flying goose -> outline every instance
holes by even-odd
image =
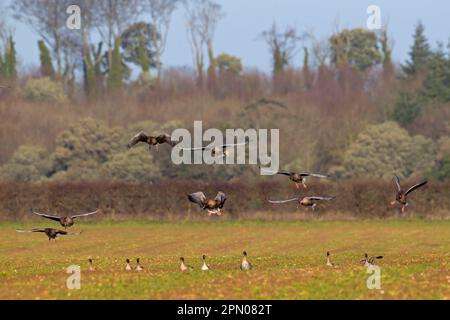
[[[268,203],[277,204],[282,204],[290,202],[296,201],[298,202],[297,209],[301,205],[305,207],[311,207],[313,211],[314,211],[319,201],[329,201],[335,198],[336,197],[326,197],[312,196],[310,197],[298,197],[286,200],[278,201],[267,200],[270,202]]]
[[[135,268],[136,271],[141,271],[145,269],[140,265],[140,258],[137,258],[136,260],[137,264]]]
[[[173,147],[176,145],[176,142],[172,141],[170,136],[167,134],[162,134],[158,136],[150,136],[145,133],[145,132],[142,131],[137,134],[130,140],[128,144],[128,148],[131,148],[139,143],[145,143],[149,145],[149,150],[151,150],[152,146],[155,146],[157,151],[158,149],[159,144],[163,144],[166,143]]]
[[[73,215],[67,215],[59,217],[59,216],[52,215],[40,213],[33,211],[32,212],[37,215],[42,217],[56,221],[58,221],[61,225],[62,226],[67,229],[69,227],[73,226],[75,221],[74,220],[79,217],[83,217],[95,214],[99,212],[99,210],[96,210],[96,211],[88,213]]]
[[[328,250],[326,254],[327,258],[326,266],[330,267],[334,267],[335,266],[331,261],[330,256],[331,256],[329,251]]]
[[[89,271],[95,271],[94,267],[93,266],[93,262],[92,258],[90,258],[88,259],[89,265]]]
[[[49,239],[49,242],[51,239],[55,239],[59,236],[57,235],[78,235],[82,233],[80,232],[69,232],[61,230],[59,230],[51,228],[43,228],[45,229],[41,229],[21,230],[16,230],[16,231],[21,233],[30,232],[41,232],[46,234]]]
[[[132,269],[131,265],[130,264],[130,259],[126,259],[126,265],[125,270],[127,271],[131,271]]]
[[[407,195],[413,191],[425,185],[428,181],[426,180],[417,184],[414,185],[407,190],[405,191],[401,186],[399,177],[396,174],[394,177],[394,181],[397,189],[396,198],[395,200],[391,201],[390,205],[394,206],[396,202],[399,202],[402,206],[401,210],[403,213],[408,205],[407,200]]]
[[[201,270],[204,271],[210,270],[210,268],[206,263],[206,255],[204,255],[202,256],[203,262],[203,266],[202,264]]]
[[[280,170],[272,173],[274,173],[280,175],[284,175],[288,176],[290,180],[294,182],[298,190],[300,188],[299,184],[302,184],[303,188],[307,188],[306,182],[306,178],[308,177],[323,178],[327,178],[327,176],[325,175],[314,173],[301,172],[301,173],[296,172],[292,172],[284,170]],[[262,169],[267,171],[267,169],[263,168]]]
[[[251,270],[252,268],[252,264],[248,261],[247,257],[247,253],[245,250],[243,253],[243,259],[240,266],[240,270],[244,271],[245,270]]]
[[[203,150],[201,151],[210,150],[211,152],[211,156],[214,157],[224,157],[229,155],[230,153],[228,149],[234,148],[236,146],[246,145],[247,143],[248,142],[244,142],[242,143],[230,144],[226,144],[215,146],[202,147],[194,148],[184,148],[181,150],[186,151],[192,151]]]
[[[203,210],[207,210],[209,217],[213,214],[218,214],[216,215],[221,216],[222,214],[221,210],[224,206],[225,202],[227,198],[224,192],[220,191],[219,191],[216,196],[214,200],[208,200],[203,192],[198,192],[190,194],[188,196],[189,201],[199,205]]]
[[[6,89],[10,88],[10,86],[2,85],[0,85],[0,89]]]
[[[186,272],[190,270],[190,269],[194,269],[191,266],[186,264],[185,261],[184,257],[180,257],[180,269],[182,272]]]
[[[382,257],[384,256],[374,256],[369,258],[367,253],[365,253],[365,258],[360,261],[360,263],[364,264],[365,267],[368,267],[369,265],[373,265],[375,260],[384,258]]]

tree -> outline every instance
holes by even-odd
[[[450,59],[446,55],[443,48],[443,44],[439,43],[437,49],[429,55],[425,79],[423,83],[423,87],[420,93],[421,97],[426,101],[442,102],[443,103],[450,101]]]
[[[341,167],[333,169],[334,173],[339,174],[345,177],[367,177],[390,178],[395,174],[401,177],[406,178],[416,175],[420,175],[430,171],[434,166],[437,151],[436,146],[433,141],[422,136],[409,136],[408,132],[394,122],[386,122],[384,123],[370,126],[365,130],[359,134],[357,139],[349,148],[345,153],[343,162]]]
[[[39,40],[38,43],[39,50],[40,54],[40,70],[41,76],[46,77],[53,79],[55,78],[55,72],[49,50],[48,49],[43,40]]]
[[[32,27],[51,49],[54,54],[56,61],[58,79],[62,76],[63,68],[62,66],[63,60],[62,48],[63,44],[63,33],[67,31],[66,24],[67,15],[66,12],[67,7],[72,3],[68,0],[16,0],[18,1],[13,1],[10,7],[14,14],[14,18],[19,20]]]
[[[146,78],[150,78],[150,68],[156,66],[155,57],[155,51],[156,51],[153,40],[159,38],[156,29],[150,24],[139,22],[129,27],[122,35],[121,46],[124,52],[123,58],[124,56],[125,61],[134,63],[142,68],[142,75]]]
[[[219,54],[215,59],[217,67],[219,74],[230,73],[230,74],[239,75],[242,71],[242,66],[241,59],[238,58],[234,56],[227,54]]]
[[[262,32],[262,36],[265,41],[269,47],[272,58],[273,72],[274,75],[281,73],[284,69],[291,61],[296,52],[299,41],[304,38],[298,35],[296,30],[292,27],[287,27],[284,32],[279,32],[276,23],[274,22],[271,28],[267,30]]]
[[[0,167],[0,180],[6,181],[29,182],[41,180],[46,177],[49,169],[49,163],[47,155],[48,153],[45,148],[34,146],[22,145],[16,150],[10,160],[4,165]]]
[[[364,29],[358,28],[357,29],[345,30],[339,32],[330,37],[331,60],[337,67],[348,65],[352,66],[358,70],[363,71],[381,62],[382,57],[378,47],[378,42],[377,35],[373,32]]]
[[[151,33],[151,41],[155,49],[155,61],[157,69],[157,79],[159,80],[161,76],[162,63],[161,60],[162,54],[164,53],[166,46],[168,33],[173,12],[175,11],[178,4],[181,0],[147,0],[144,7],[149,13],[151,20],[151,24],[156,32]]]
[[[416,97],[408,93],[402,92],[398,96],[393,111],[391,118],[395,121],[402,125],[406,125],[412,123],[415,118],[420,114],[421,108],[420,103]]]
[[[415,32],[413,36],[414,41],[409,53],[410,58],[402,68],[407,77],[411,77],[417,74],[423,70],[427,64],[431,55],[431,51],[429,46],[428,41],[424,33],[425,29],[421,21],[419,21],[415,28]]]
[[[123,83],[124,73],[122,63],[122,59],[120,51],[121,43],[121,37],[116,37],[115,44],[113,52],[112,51],[111,61],[109,64],[110,67],[108,75],[108,90],[113,91],[120,91],[122,87]]]
[[[208,79],[208,86],[214,88],[216,63],[213,48],[213,41],[218,22],[224,17],[221,6],[211,0],[191,0],[185,2],[185,6],[187,14],[187,25],[188,37],[194,57],[194,63],[196,68],[199,86],[203,86],[204,60],[204,52],[205,48],[209,58]]]
[[[392,49],[393,45],[391,40],[389,38],[387,31],[387,26],[386,28],[382,30],[380,34],[379,39],[381,45],[381,49],[383,60],[382,65],[383,63],[383,71],[385,75],[389,75],[393,73],[394,68],[392,60]]]

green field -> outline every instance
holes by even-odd
[[[71,230],[84,230],[80,236],[68,236],[49,242],[44,234],[16,233],[15,228],[56,227],[52,223],[40,224],[0,224],[0,299],[450,299],[450,221],[396,220],[281,222],[235,222],[211,220],[207,222],[164,223],[148,222],[106,222],[75,225]],[[368,290],[366,284],[368,274],[359,261],[365,253],[385,256],[378,264],[381,269],[382,290]],[[67,290],[66,285],[66,268],[70,265],[81,265],[81,290]],[[145,271],[125,271],[124,259],[140,257]],[[254,269],[248,272],[240,272],[239,267],[242,250],[247,250]],[[181,255],[196,269],[188,273],[180,273],[178,259]],[[211,271],[200,271],[202,253],[208,254]],[[336,268],[325,267],[325,252],[331,250]],[[88,271],[88,257],[94,258],[95,271]]]

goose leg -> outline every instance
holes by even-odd
[[[157,152],[159,151],[159,146],[158,143],[155,147]]]
[[[296,182],[295,181],[296,188],[299,189],[300,188],[298,183]]]
[[[208,210],[208,217],[211,217],[212,213],[212,212]]]
[[[307,189],[307,184],[306,186],[305,182],[302,182],[303,188],[306,189]]]
[[[404,204],[401,209],[401,212],[404,213],[406,208],[406,207]]]
[[[223,215],[222,214],[219,208],[217,211],[217,215],[219,216]]]
[[[315,209],[317,205],[315,202],[312,206],[312,211],[315,211]]]

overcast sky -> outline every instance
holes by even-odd
[[[282,28],[288,25],[292,25],[300,31],[311,30],[320,38],[333,32],[337,20],[341,28],[366,27],[366,21],[368,17],[366,10],[369,5],[378,5],[381,10],[382,19],[389,22],[389,32],[395,41],[393,56],[397,62],[405,60],[411,44],[414,27],[418,20],[422,21],[426,28],[426,33],[432,45],[439,41],[446,43],[450,35],[450,1],[446,0],[421,1],[395,0],[397,1],[379,0],[368,1],[364,0],[317,1],[295,0],[216,0],[222,5],[226,15],[218,27],[215,39],[215,48],[216,54],[225,52],[240,57],[246,67],[254,67],[270,72],[270,59],[268,50],[264,43],[259,36],[262,30],[267,29],[274,21]],[[174,14],[169,35],[167,49],[162,59],[165,66],[192,66],[192,57],[184,25],[184,13],[182,7]],[[29,27],[9,18],[16,31],[16,39],[21,65],[27,67],[38,64],[37,36]],[[301,65],[301,57],[297,56],[294,65]],[[0,0],[5,7],[11,0]]]

